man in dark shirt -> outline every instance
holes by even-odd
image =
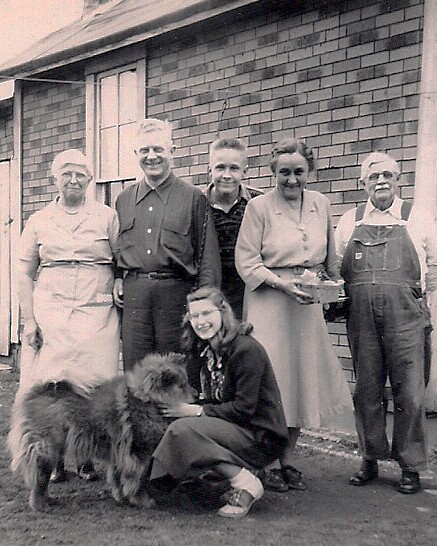
[[[220,265],[217,238],[213,223],[208,217],[208,204],[200,189],[176,177],[172,171],[172,159],[174,151],[170,124],[156,119],[146,119],[139,125],[135,152],[144,175],[137,183],[124,189],[117,198],[116,207],[120,222],[120,230],[118,244],[118,267],[114,289],[114,300],[118,306],[123,307],[122,330],[124,367],[126,371],[147,354],[154,351],[179,351],[182,319],[185,311],[187,293],[195,286],[218,286],[220,282]]]
[[[247,152],[245,144],[237,138],[221,138],[212,143],[210,151],[210,169],[211,182],[207,189],[207,197],[210,204],[215,225],[218,236],[222,269],[222,290],[227,298],[237,318],[241,320],[243,312],[244,283],[236,271],[234,253],[239,230],[247,203],[252,198],[263,193],[242,184],[242,180],[247,172]]]

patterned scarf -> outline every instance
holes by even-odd
[[[216,355],[209,345],[201,352],[200,356],[206,358],[206,367],[203,365],[200,372],[201,390],[202,388],[201,398],[204,400],[214,402],[221,402],[223,397],[223,386],[225,377],[222,368],[222,358],[220,355]]]

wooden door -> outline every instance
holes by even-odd
[[[4,161],[0,163],[0,355],[9,356],[11,337],[11,226],[12,222],[11,215],[11,206],[10,161]]]

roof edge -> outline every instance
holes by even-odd
[[[186,7],[168,15],[162,16],[148,22],[122,31],[111,36],[112,44],[107,44],[107,37],[85,43],[80,46],[28,61],[0,71],[0,76],[15,79],[20,79],[91,58],[124,47],[135,44],[219,15],[254,4],[263,2],[266,0],[236,0],[225,5],[222,0],[204,0],[194,6]],[[132,37],[133,32],[138,33]]]

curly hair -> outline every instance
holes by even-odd
[[[272,157],[269,164],[272,172],[276,173],[276,165],[278,160],[278,156],[282,154],[292,154],[296,152],[303,156],[307,162],[309,171],[310,172],[315,171],[315,161],[313,151],[310,147],[308,147],[304,141],[296,138],[284,138],[276,144],[272,151]]]
[[[223,293],[219,289],[212,287],[202,287],[187,295],[187,304],[206,299],[210,300],[216,308],[220,311],[222,319],[222,324],[219,330],[216,334],[209,342],[213,350],[218,354],[225,354],[230,344],[238,334],[248,335],[252,330],[253,326],[247,323],[240,323],[236,318],[231,307]],[[205,345],[205,341],[201,340],[195,333],[191,325],[188,310],[183,319],[183,331],[181,339],[181,346],[183,351],[188,354],[199,354]]]

